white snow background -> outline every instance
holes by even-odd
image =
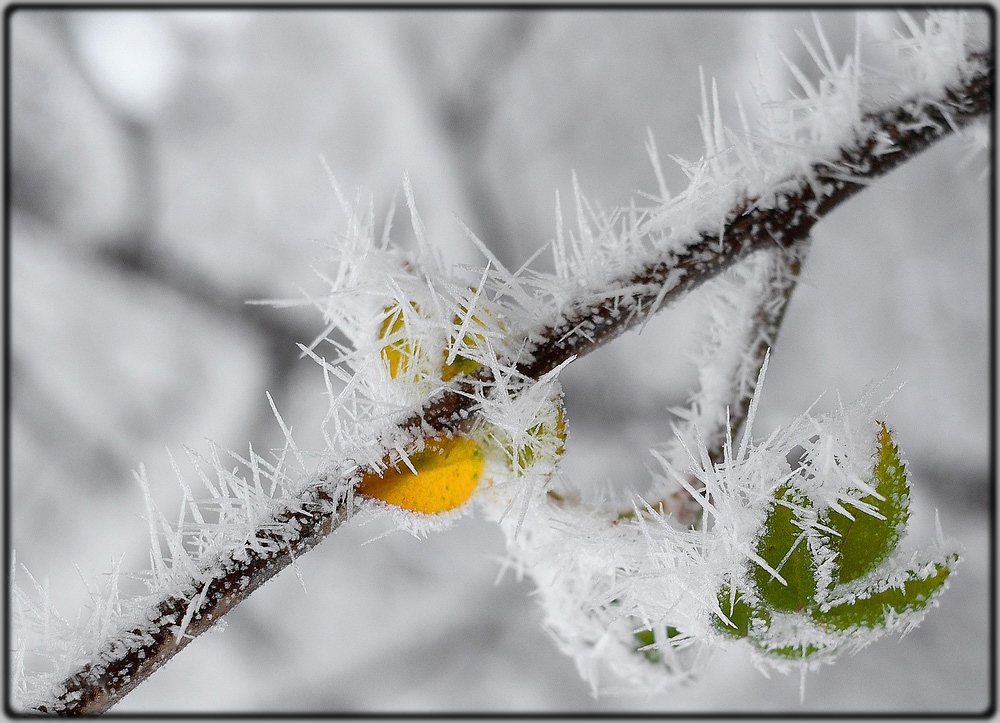
[[[345,189],[370,189],[383,213],[408,173],[428,235],[451,263],[485,263],[463,234],[456,215],[514,269],[554,235],[556,191],[571,199],[573,170],[587,196],[609,208],[657,185],[644,148],[647,127],[654,133],[671,190],[683,188],[683,175],[667,158],[701,156],[699,67],[718,83],[724,116],[736,122],[734,93],[751,102],[760,64],[767,93],[776,98],[793,84],[777,52],[810,66],[793,29],[813,27],[808,12],[648,11],[21,11],[10,16],[11,123],[9,510],[10,538],[19,562],[48,583],[59,611],[70,619],[88,597],[77,570],[93,580],[123,555],[122,570],[139,570],[148,563],[143,500],[129,470],[145,463],[161,509],[174,510],[180,497],[165,449],[207,451],[206,438],[240,451],[280,446],[281,436],[263,393],[269,391],[302,447],[318,446],[326,402],[319,368],[295,350],[318,332],[320,321],[306,310],[276,310],[242,303],[323,288],[309,270],[341,223],[321,156]],[[803,702],[797,676],[762,677],[739,647],[717,657],[700,681],[667,694],[597,698],[546,636],[527,581],[497,577],[503,541],[499,529],[474,515],[422,541],[399,532],[367,544],[383,529],[350,523],[230,613],[226,631],[199,639],[114,708],[114,712],[585,711],[742,711],[977,712],[990,705],[990,538],[989,199],[988,158],[953,138],[929,150],[822,221],[771,360],[755,430],[762,436],[798,415],[822,393],[820,412],[889,372],[904,385],[887,407],[915,487],[912,535],[929,538],[937,509],[945,533],[965,544],[965,559],[938,609],[900,642],[885,640],[807,677]],[[652,459],[645,450],[670,436],[668,410],[694,390],[699,291],[646,327],[571,365],[563,374],[571,434],[561,473],[588,488],[641,486]],[[882,64],[894,14],[866,12],[863,57]],[[820,23],[841,57],[853,49],[854,15],[823,11]],[[405,211],[397,216],[398,239],[409,236]]]

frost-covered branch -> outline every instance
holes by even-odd
[[[23,691],[26,701],[38,712],[88,716],[106,711],[197,637],[220,623],[227,612],[339,527],[349,516],[350,475],[322,474],[302,485],[286,477],[282,465],[270,466],[252,452],[248,463],[250,484],[222,466],[217,456],[210,463],[219,477],[214,481],[198,470],[213,496],[211,500],[193,500],[186,485],[180,523],[172,527],[150,500],[144,472],[137,475],[145,490],[152,537],[151,566],[145,582],[151,594],[130,599],[118,591],[126,576],[115,570],[104,590],[94,594],[96,605],[84,629],[75,636],[58,637],[62,631],[45,631],[51,637],[48,654],[60,652],[70,660],[82,658],[87,661],[50,689],[51,699],[34,699],[42,690]],[[32,616],[35,622],[50,625],[45,609],[37,609]],[[21,594],[21,605],[31,606],[26,596]],[[169,554],[159,551],[165,541]]]
[[[556,272],[508,271],[478,242],[489,263],[467,280],[443,273],[426,238],[408,185],[407,196],[419,252],[407,255],[376,234],[370,206],[340,200],[349,220],[327,297],[312,299],[328,325],[304,351],[322,367],[331,405],[323,430],[328,446],[311,465],[290,439],[277,460],[233,455],[244,471],[234,473],[215,454],[199,477],[211,496],[196,500],[182,479],[185,498],[176,526],[148,503],[153,549],[145,596],[119,597],[116,574],[89,618],[90,639],[54,651],[51,675],[17,683],[26,710],[81,714],[104,712],[260,586],[322,540],[359,509],[381,510],[420,532],[441,524],[477,489],[507,530],[514,558],[532,567],[544,599],[564,615],[548,624],[590,680],[598,649],[630,657],[638,640],[647,658],[675,673],[696,635],[747,638],[764,653],[793,658],[830,654],[844,643],[865,644],[857,626],[906,627],[942,585],[956,552],[942,542],[938,555],[905,561],[892,555],[907,514],[908,490],[902,463],[876,403],[864,403],[830,418],[803,418],[757,447],[744,438],[734,450],[733,429],[750,426],[769,347],[777,333],[812,227],[833,209],[937,141],[993,110],[993,57],[952,42],[948,62],[918,47],[914,76],[900,83],[895,97],[868,104],[862,97],[858,54],[838,65],[821,35],[821,54],[809,49],[825,76],[817,86],[798,74],[806,98],[774,106],[764,131],[730,129],[721,123],[716,88],[703,93],[704,158],[685,167],[691,186],[675,198],[662,186],[655,204],[603,214],[576,195],[577,232],[565,232],[560,218],[552,247]],[[743,262],[740,272],[751,297],[731,298],[739,328],[711,353],[715,377],[707,377],[674,451],[660,457],[665,475],[700,505],[705,521],[699,530],[679,529],[663,510],[638,501],[626,522],[539,496],[562,449],[566,429],[557,377],[564,365],[647,321],[653,313]],[[805,448],[808,463],[837,481],[824,489],[809,473],[782,468],[789,445]],[[859,552],[843,541],[855,521],[872,519],[879,550]],[[712,559],[710,576],[696,565]]]
[[[757,381],[768,353],[774,344],[808,249],[808,241],[804,241],[789,249],[762,250],[718,279],[707,307],[708,338],[695,361],[699,371],[700,388],[687,406],[673,409],[678,422],[675,426],[675,435],[663,448],[665,458],[677,461],[684,460],[688,450],[704,444],[713,463],[723,462],[726,440],[739,435],[746,420],[757,389]],[[680,488],[671,492],[667,498],[651,504],[662,513],[670,512],[679,523],[692,526],[700,519],[702,507],[688,489]],[[699,488],[698,478],[690,477],[691,489]]]
[[[814,224],[875,180],[908,161],[933,144],[993,110],[993,62],[990,54],[981,53],[969,56],[966,72],[955,82],[940,89],[934,97],[915,96],[884,109],[863,114],[856,128],[847,130],[854,138],[828,157],[818,159],[790,176],[772,181],[768,194],[738,199],[734,207],[717,212],[719,219],[697,219],[703,226],[714,225],[719,231],[699,231],[675,244],[662,230],[682,204],[669,205],[643,222],[618,217],[613,220],[625,223],[629,243],[638,248],[646,242],[665,249],[652,253],[653,258],[593,288],[586,288],[562,304],[558,311],[527,334],[515,367],[518,375],[536,380],[570,359],[584,355],[640,324],[651,314],[760,249],[789,248],[806,241]],[[468,427],[475,398],[470,382],[462,382],[437,394],[401,426],[413,429],[426,426],[438,431],[456,432]],[[483,367],[473,376],[483,384],[491,382],[491,370]]]

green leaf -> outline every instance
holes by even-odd
[[[549,401],[549,408],[540,410],[539,415],[545,418],[528,428],[521,437],[519,443],[515,444],[509,432],[498,430],[494,436],[502,440],[500,444],[510,469],[520,476],[540,459],[548,458],[552,462],[563,454],[566,440],[565,407],[560,397]],[[555,419],[553,424],[550,415],[554,407]]]
[[[652,645],[655,641],[654,634],[652,629],[645,629],[634,633],[634,636],[638,644],[635,650],[643,655],[650,663],[659,663],[662,659],[662,654],[657,650],[652,648],[642,649],[646,646]]]
[[[901,615],[924,608],[935,592],[941,588],[951,571],[950,563],[957,561],[957,556],[953,555],[943,562],[933,564],[933,571],[928,574],[907,569],[903,587],[891,587],[885,590],[860,597],[854,601],[842,603],[832,607],[826,612],[814,611],[813,618],[829,629],[844,630],[857,626],[868,628],[883,626],[889,613]]]
[[[771,656],[795,660],[800,660],[811,656],[819,652],[823,649],[809,643],[804,644],[774,647],[765,647],[758,645],[759,649]]]
[[[810,503],[799,495],[794,495],[790,487],[786,484],[775,493],[775,500],[766,518],[763,533],[758,543],[757,554],[784,578],[785,584],[759,565],[754,569],[754,581],[763,600],[777,610],[788,611],[801,611],[812,605],[816,587],[812,556],[802,528],[794,524],[795,514],[787,504],[797,503],[802,508]]]
[[[829,523],[841,536],[832,542],[839,548],[839,582],[844,583],[858,578],[872,570],[896,548],[905,526],[909,512],[909,488],[905,468],[900,458],[899,450],[884,423],[879,422],[878,447],[872,480],[875,491],[884,499],[880,500],[874,495],[866,495],[861,501],[875,508],[886,519],[880,519],[862,510],[852,508],[853,520],[836,511],[831,511]]]
[[[753,621],[760,621],[756,627],[766,629],[770,624],[770,614],[767,609],[751,603],[747,595],[737,590],[735,599],[731,599],[731,589],[729,583],[723,583],[718,592],[717,597],[721,610],[734,625],[730,625],[717,616],[713,619],[713,627],[718,631],[732,638],[744,638],[749,636]]]
[[[654,648],[647,648],[647,646],[653,645],[655,641],[655,636],[652,629],[644,629],[634,633],[634,637],[638,643],[635,651],[641,653],[650,663],[661,663],[663,659],[662,653],[658,650]],[[680,631],[672,626],[666,626],[665,631],[668,639],[675,637]]]

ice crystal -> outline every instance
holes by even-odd
[[[907,32],[899,34],[895,44],[897,52],[905,56],[906,75],[901,84],[902,93],[931,93],[965,75],[975,66],[969,59],[969,53],[984,49],[987,43],[985,37],[976,37],[979,28],[972,14],[963,12],[929,11],[921,26],[907,11],[898,13]]]

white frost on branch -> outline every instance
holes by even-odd
[[[898,83],[901,95],[930,94],[967,76],[976,69],[976,65],[969,61],[969,54],[989,49],[990,39],[986,30],[988,23],[976,22],[974,13],[962,12],[933,11],[928,13],[921,26],[909,13],[900,12],[900,17],[906,29],[906,33],[899,33],[894,44],[897,51],[903,58],[906,75]]]
[[[574,230],[564,221],[562,204],[557,197],[556,233],[551,245],[556,271],[552,275],[530,272],[531,280],[558,309],[568,300],[578,302],[627,295],[629,289],[609,288],[611,280],[627,277],[650,260],[677,255],[701,241],[701,234],[720,234],[734,209],[749,202],[748,208],[783,210],[784,195],[818,183],[815,168],[823,168],[826,178],[857,179],[856,169],[840,164],[840,151],[870,130],[864,117],[910,97],[913,111],[932,104],[943,88],[979,68],[968,55],[984,46],[974,14],[931,11],[921,28],[907,13],[900,13],[907,30],[894,43],[908,63],[890,75],[866,66],[861,57],[862,23],[858,21],[852,52],[839,61],[817,18],[813,38],[799,34],[820,77],[813,82],[807,73],[785,59],[797,85],[790,98],[775,100],[756,94],[762,120],[755,125],[737,95],[738,123],[727,126],[721,114],[717,83],[702,81],[701,129],[704,148],[701,158],[690,160],[672,157],[688,177],[688,185],[673,195],[666,186],[653,137],[646,144],[658,182],[658,195],[643,194],[626,207],[609,211],[592,206],[574,179]],[[883,138],[884,153],[893,153],[892,140]],[[680,280],[680,275],[665,282],[664,291]]]

